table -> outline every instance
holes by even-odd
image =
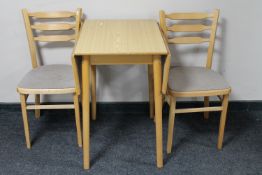
[[[146,64],[152,68],[153,80],[154,100],[150,100],[154,101],[155,115],[156,139],[156,153],[157,167],[163,167],[163,154],[162,131],[162,100],[161,85],[162,81],[161,60],[161,55],[167,55],[167,50],[158,25],[155,20],[86,20],[83,25],[74,53],[77,56],[81,56],[82,76],[82,94],[83,128],[83,163],[84,169],[90,169],[90,106],[89,108],[90,101],[90,88],[89,90],[90,82],[90,66],[91,68],[91,73],[95,74],[95,65],[108,65],[131,64]],[[92,93],[92,107],[95,110],[95,97],[94,93]],[[94,92],[95,86],[95,79],[92,75],[92,89]],[[94,110],[93,116],[95,119],[95,112]]]

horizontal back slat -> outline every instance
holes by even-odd
[[[31,25],[31,28],[37,30],[46,30],[50,31],[51,29],[51,31],[62,30],[69,30],[75,28],[75,24],[64,23],[61,23],[57,24],[39,24]]]
[[[173,25],[167,28],[168,31],[179,32],[199,32],[207,30],[210,30],[211,28],[211,26],[201,25],[203,24],[188,25],[184,25],[177,24]]]
[[[76,36],[74,35],[45,35],[41,36],[35,37],[34,38],[35,41],[46,42],[55,42],[64,41],[68,41],[75,40],[76,38]]]
[[[67,11],[61,11],[59,12],[39,12],[29,13],[30,18],[31,17],[40,18],[46,18],[50,19],[55,18],[67,18],[76,16],[76,13]]]
[[[174,37],[176,38],[168,39],[169,44],[170,43],[175,44],[197,44],[207,42],[209,42],[209,38],[195,37]]]
[[[211,18],[213,17],[212,14],[204,13],[170,13],[172,14],[167,14],[166,17],[167,18],[174,20],[195,20],[200,19]]]

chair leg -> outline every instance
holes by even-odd
[[[27,148],[29,149],[31,148],[30,137],[29,128],[28,119],[26,107],[26,95],[22,94],[20,94],[21,105],[22,113],[24,128],[26,143]]]
[[[150,114],[150,118],[153,119],[154,117],[154,89],[153,74],[153,67],[152,65],[148,65],[148,80],[149,96],[149,102]]]
[[[93,65],[91,67],[91,91],[92,107],[92,120],[96,120],[96,67],[97,66]]]
[[[77,138],[78,146],[81,147],[82,147],[82,134],[80,121],[80,117],[79,102],[78,95],[74,95],[74,100],[75,114],[75,118],[77,133]]]
[[[35,103],[36,105],[40,105],[40,94],[36,94],[35,97]],[[36,119],[39,119],[40,117],[40,109],[35,109],[35,115]]]
[[[209,97],[204,97],[204,107],[209,107]],[[204,119],[208,119],[209,117],[209,112],[204,112]]]
[[[220,151],[222,148],[224,134],[224,131],[225,127],[227,114],[228,102],[229,95],[227,94],[228,95],[224,95],[223,99],[222,104],[223,109],[221,113],[220,120],[219,130],[218,139],[217,147]]]
[[[168,133],[167,148],[167,153],[170,154],[171,152],[173,140],[174,125],[175,119],[175,115],[176,101],[175,97],[170,96],[169,100],[170,106],[169,116],[168,129]]]

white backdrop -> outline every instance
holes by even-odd
[[[31,69],[31,65],[25,30],[21,13],[21,8],[28,8],[29,10],[36,11],[46,10],[50,11],[57,10],[74,10],[78,7],[82,7],[87,18],[92,19],[121,19],[148,19],[152,18],[158,20],[158,13],[161,8],[168,12],[181,11],[211,11],[217,7],[221,10],[213,68],[221,73],[228,81],[231,85],[233,89],[231,100],[262,100],[262,47],[261,43],[262,37],[262,23],[261,19],[262,13],[262,1],[258,0],[249,1],[243,0],[182,0],[111,0],[36,0],[15,0],[9,1],[1,0],[0,23],[1,21],[0,35],[0,50],[1,54],[0,75],[1,88],[0,93],[0,102],[19,102],[16,86],[24,74]],[[120,66],[116,67],[108,66],[98,67],[98,80],[97,89],[98,101],[146,101],[148,98],[147,83],[147,72],[145,66]],[[56,49],[48,47],[43,49],[43,54],[46,64],[55,63],[69,63],[70,48],[66,47],[61,49]],[[204,56],[199,49],[179,48],[177,58],[181,62],[185,64],[192,64],[192,62],[201,63],[200,56]],[[56,97],[52,100],[66,101],[70,98]]]

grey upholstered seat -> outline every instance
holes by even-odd
[[[216,90],[231,88],[221,75],[217,73],[212,70],[207,69],[203,67],[173,67],[170,69],[168,85],[171,90],[179,92],[197,91]]]
[[[72,66],[68,65],[56,64],[54,65],[49,65],[41,66],[32,70],[26,74],[22,80],[18,85],[18,88],[29,89],[59,89],[74,88],[75,84],[73,75]]]

